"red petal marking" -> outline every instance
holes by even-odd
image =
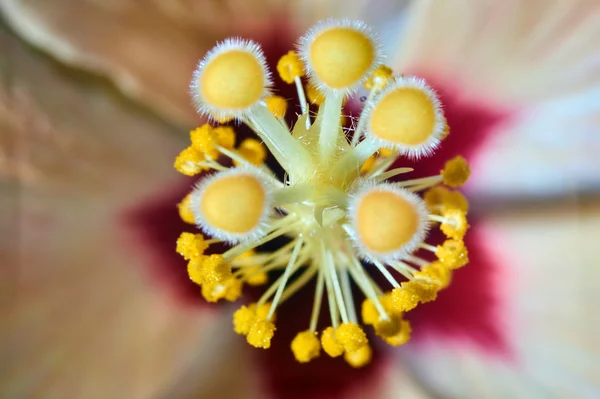
[[[486,246],[491,244],[484,242],[486,236],[477,220],[472,218],[469,222],[472,226],[465,237],[465,243],[469,251],[470,263],[455,272],[450,286],[438,294],[438,298],[432,302],[420,305],[406,316],[412,322],[413,333],[411,344],[425,345],[429,342],[445,342],[474,346],[489,355],[501,356],[510,358],[512,354],[505,329],[503,314],[508,303],[502,296],[504,291],[500,289],[504,283],[502,266],[492,260],[492,254],[486,251]],[[437,229],[427,241],[436,244],[440,243],[445,239]]]
[[[309,285],[288,301],[278,316],[277,331],[270,350],[254,350],[257,359],[263,367],[265,385],[275,398],[339,398],[343,395],[377,382],[386,357],[375,343],[372,363],[363,369],[355,369],[347,365],[341,358],[333,359],[324,354],[309,364],[299,364],[294,359],[289,346],[296,333],[307,328],[313,291]],[[416,344],[425,336],[434,336],[438,339],[459,339],[476,343],[486,350],[496,353],[507,353],[507,347],[496,311],[503,305],[494,288],[494,267],[479,240],[476,221],[471,219],[472,227],[466,238],[472,263],[456,273],[453,283],[434,303],[424,305],[410,313]],[[176,205],[190,189],[193,180],[188,180],[175,187],[126,212],[123,219],[136,234],[142,256],[148,256],[149,274],[163,286],[168,287],[175,297],[187,303],[206,304],[199,294],[199,289],[188,279],[185,262],[175,251],[175,241],[182,231],[189,231],[191,227],[179,219]],[[480,104],[462,101],[457,92],[442,86],[436,86],[443,102],[451,133],[433,157],[416,162],[404,159],[397,165],[416,166],[415,177],[437,174],[449,158],[459,154],[470,159],[499,124],[507,119],[508,113]],[[269,63],[273,66],[290,47],[289,36],[273,29],[265,48]],[[295,98],[295,92],[292,85],[281,86],[277,77],[278,87],[284,89],[277,93],[287,98]],[[241,137],[248,134],[246,127],[237,127]],[[297,111],[289,106],[291,115]],[[283,32],[290,32],[286,26]]]
[[[199,232],[194,226],[184,223],[179,216],[177,205],[190,190],[195,180],[182,178],[181,183],[174,186],[132,209],[127,210],[123,216],[124,226],[132,231],[132,238],[141,257],[146,258],[149,277],[156,283],[159,288],[164,288],[172,295],[175,300],[184,304],[203,305],[209,305],[202,297],[198,286],[190,281],[187,272],[187,263],[180,255],[175,252],[176,240],[183,231]]]
[[[276,331],[271,348],[267,350],[255,350],[254,356],[262,367],[262,381],[266,389],[271,393],[272,397],[279,399],[335,399],[342,398],[346,395],[356,395],[357,391],[365,392],[372,389],[379,384],[385,374],[382,369],[386,366],[388,359],[387,353],[377,346],[373,347],[373,357],[371,362],[368,366],[361,368],[353,368],[344,361],[343,356],[333,359],[322,351],[320,357],[306,364],[297,363],[289,346],[297,333],[308,329],[312,309],[315,281],[313,281],[283,304],[277,314]],[[330,324],[329,311],[325,303],[321,310],[319,325],[321,330]],[[369,335],[369,340],[373,343],[375,338]],[[365,397],[372,396],[365,393]],[[259,291],[257,296],[254,300],[258,299]]]

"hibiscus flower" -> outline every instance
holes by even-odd
[[[4,105],[8,144],[17,143],[5,158],[7,177],[5,201],[19,207],[8,227],[19,227],[11,242],[5,241],[8,264],[16,266],[6,333],[10,368],[7,396],[146,397],[150,395],[220,397],[396,396],[428,397],[429,391],[452,397],[530,397],[555,392],[560,396],[593,397],[598,379],[593,370],[597,357],[592,339],[597,322],[587,309],[593,296],[592,246],[585,241],[599,222],[595,207],[570,206],[518,213],[504,192],[517,199],[524,194],[574,194],[573,188],[544,177],[558,175],[577,185],[593,180],[596,175],[579,173],[595,166],[591,157],[578,156],[550,175],[541,173],[557,164],[543,161],[549,151],[531,146],[525,156],[515,156],[508,143],[534,142],[541,129],[556,128],[573,118],[579,126],[559,155],[569,155],[597,124],[589,115],[598,74],[588,56],[596,49],[570,50],[595,29],[593,8],[587,9],[582,20],[573,10],[563,55],[570,55],[568,66],[550,71],[509,62],[515,31],[504,22],[526,16],[521,5],[482,9],[474,4],[465,9],[420,3],[408,13],[409,26],[394,69],[426,77],[440,93],[451,134],[444,141],[437,156],[419,164],[424,175],[437,173],[446,159],[461,152],[472,162],[473,178],[467,187],[474,210],[466,240],[472,264],[457,272],[450,287],[439,294],[438,300],[413,311],[413,342],[397,353],[375,347],[370,367],[354,370],[340,362],[296,364],[288,347],[301,322],[293,310],[311,306],[306,297],[292,297],[278,315],[278,333],[283,338],[265,352],[250,352],[231,331],[231,308],[182,305],[165,286],[192,289],[176,276],[185,276],[185,265],[173,251],[173,242],[184,227],[174,206],[191,183],[181,182],[169,168],[183,141],[172,127],[106,91],[101,82],[74,80],[66,70],[23,48],[17,40],[7,36],[15,76]],[[61,60],[89,66],[114,78],[121,88],[177,121],[190,121],[189,109],[172,99],[180,95],[151,86],[164,84],[165,90],[176,86],[140,72],[104,50],[86,46],[86,35],[66,33],[65,15],[58,11],[6,2],[5,12],[23,11],[10,24],[39,46],[54,41],[63,45],[46,47]],[[555,13],[532,14],[547,22],[521,34],[532,39],[531,47],[554,53],[547,34],[562,26],[564,9],[557,3]],[[291,37],[278,42],[274,61],[291,47],[295,29],[288,30]],[[487,26],[488,39],[475,46],[475,33],[487,32],[476,24]],[[195,64],[213,42],[189,55]],[[269,39],[253,33],[248,32],[268,49]],[[163,71],[159,63],[145,62],[138,65]],[[17,177],[22,184],[19,192],[9,189]],[[536,179],[518,173],[526,165]],[[244,33],[231,29],[214,38]],[[141,16],[143,26],[157,27]],[[164,284],[170,276],[177,284]]]

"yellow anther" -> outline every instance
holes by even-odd
[[[247,337],[247,342],[254,347],[259,348],[267,349],[270,347],[272,338],[276,329],[274,323],[263,319],[256,318],[249,331]]]
[[[187,260],[193,259],[202,256],[209,245],[204,241],[204,237],[200,234],[195,234],[184,232],[178,237],[176,244],[176,252],[183,256]]]
[[[364,324],[371,325],[375,324],[379,319],[380,315],[374,304],[371,300],[367,298],[363,301],[362,305],[361,312],[362,319]]]
[[[379,319],[374,325],[375,330],[377,335],[381,337],[390,337],[395,335],[400,331],[402,318],[399,314],[395,314],[386,319]]]
[[[230,278],[220,283],[206,284],[202,285],[202,294],[205,299],[209,302],[216,302],[221,299],[225,299],[228,301],[232,302],[236,300],[241,296],[243,283],[241,281],[235,278]]]
[[[411,332],[411,328],[410,323],[406,320],[402,320],[400,324],[400,328],[397,334],[393,336],[387,337],[383,337],[384,341],[393,346],[397,346],[402,345],[406,343],[410,340]]]
[[[189,176],[193,176],[208,168],[198,165],[198,163],[205,161],[203,154],[199,152],[195,149],[190,146],[182,151],[176,158],[174,164],[175,169],[179,172],[185,175]]]
[[[420,271],[415,273],[414,275],[416,279],[423,279],[431,283],[436,284],[440,286],[440,288],[446,288],[449,284],[451,280],[451,272],[450,268],[439,261],[437,261],[423,267]]]
[[[258,265],[254,266],[249,265],[247,261],[250,261],[253,256],[255,256],[255,250],[249,250],[236,257],[233,262],[246,259],[246,262],[242,263],[244,266],[244,281],[248,284],[254,286],[259,286],[264,284],[268,281],[268,277],[267,272],[261,271],[261,266]]]
[[[305,73],[303,64],[300,58],[297,53],[293,51],[289,51],[288,53],[281,57],[277,65],[277,70],[281,79],[285,82],[289,84],[293,84],[296,77],[302,77]]]
[[[424,193],[423,198],[429,210],[432,212],[439,214],[443,208],[447,200],[449,194],[449,190],[442,186],[436,186],[431,188]]]
[[[191,196],[189,193],[178,205],[178,210],[180,218],[185,222],[189,224],[195,224],[195,220],[194,215],[191,209]]]
[[[329,326],[322,333],[321,338],[321,342],[323,349],[329,356],[334,357],[338,357],[344,353],[344,347],[337,341],[336,336],[336,332],[333,327]]]
[[[224,262],[223,257],[218,254],[212,254],[204,257],[203,268],[204,278],[207,283],[222,283],[231,278],[232,276],[231,267],[228,263]]]
[[[382,88],[391,80],[393,73],[392,69],[384,65],[380,65],[373,71],[369,77],[365,82],[364,85],[367,90],[378,89]]]
[[[254,266],[246,269],[244,278],[246,283],[252,286],[259,286],[263,285],[268,282],[268,275],[265,271],[260,271],[260,266]]]
[[[206,185],[200,200],[200,209],[201,215],[209,226],[217,229],[227,234],[242,234],[250,232],[258,226],[265,210],[266,204],[266,194],[262,184],[254,175],[242,173],[236,173],[218,177]]]
[[[442,264],[452,270],[454,270],[464,266],[469,262],[467,249],[462,240],[449,239],[445,241],[442,245],[437,247],[436,255]]]
[[[204,103],[213,108],[229,110],[243,110],[257,103],[263,95],[267,71],[265,69],[261,55],[242,48],[227,49],[223,46],[224,50],[206,60],[204,67],[197,77],[199,94]]]
[[[256,317],[259,319],[263,320],[267,320],[267,317],[270,311],[272,303],[268,302],[256,307],[256,305],[255,304],[251,305],[255,311]],[[275,312],[271,318],[272,321],[275,321]]]
[[[219,157],[219,153],[216,147],[218,139],[212,127],[208,124],[204,124],[204,125],[191,131],[190,134],[190,138],[192,143],[192,147],[199,152],[206,158],[211,159],[215,159]]]
[[[355,228],[361,242],[368,250],[380,253],[387,253],[400,250],[413,240],[415,236],[423,230],[421,214],[415,203],[420,199],[414,199],[407,193],[396,192],[392,190],[375,189],[363,195],[357,203],[355,211]]]
[[[445,205],[446,209],[453,209],[451,208],[457,209],[465,214],[469,211],[469,205],[468,201],[461,192],[457,191],[450,191],[447,196],[445,201]]]
[[[229,126],[218,126],[213,129],[214,134],[217,140],[216,140],[219,145],[227,149],[231,150],[235,147],[236,136],[235,132],[233,128]]]
[[[287,102],[283,97],[274,95],[264,98],[267,107],[276,118],[284,118],[286,114],[287,108]]]
[[[242,141],[237,150],[238,153],[245,159],[252,164],[257,165],[261,165],[265,161],[267,154],[266,150],[263,144],[259,141],[255,139],[250,138]],[[237,165],[237,161],[233,163]]]
[[[446,209],[442,214],[442,216],[445,220],[440,227],[442,231],[447,237],[455,239],[462,239],[470,226],[469,226],[464,212],[458,209]]]
[[[458,209],[466,214],[468,212],[469,206],[468,200],[458,191],[449,190],[443,186],[436,186],[426,191],[423,197],[430,211],[434,213],[439,214],[450,209]]]
[[[370,172],[373,168],[377,159],[377,155],[372,155],[364,162],[360,169],[360,173],[363,174]]]
[[[347,89],[360,82],[372,67],[376,57],[376,47],[371,38],[361,31],[348,26],[333,26],[315,34],[311,42],[307,43],[306,51],[312,71],[317,81],[332,89]]]
[[[378,150],[379,156],[384,157],[389,157],[394,155],[397,153],[392,149],[385,148],[381,148]]]
[[[349,322],[347,323],[342,323],[335,331],[335,337],[338,343],[343,347],[346,352],[353,352],[358,350],[363,346],[368,344],[368,340],[366,334],[358,324]]]
[[[357,350],[353,352],[347,352],[344,354],[344,358],[347,363],[353,367],[357,368],[362,367],[366,365],[371,361],[372,355],[372,349],[368,344],[363,346]]]
[[[319,106],[325,101],[325,96],[318,88],[311,84],[309,84],[306,88],[306,95],[310,103]]]
[[[316,333],[309,330],[298,333],[291,343],[291,348],[294,355],[297,360],[301,363],[305,363],[310,361],[320,355],[320,342],[318,338]]]
[[[187,269],[188,275],[191,281],[196,284],[201,285],[205,283],[205,279],[203,271],[203,265],[204,261],[203,257],[195,257],[188,262]]]
[[[462,185],[468,180],[470,173],[470,169],[469,165],[465,159],[461,156],[457,156],[452,159],[446,162],[445,166],[441,173],[444,183],[445,184],[451,187],[457,187]]]
[[[233,317],[233,321],[234,331],[241,335],[247,335],[249,332],[256,317],[255,311],[252,309],[252,305],[248,307],[244,305],[234,312]]]
[[[410,282],[403,282],[400,287],[394,288],[391,292],[391,305],[395,311],[400,313],[409,311],[415,308],[419,303],[421,298],[416,289],[415,285]]]
[[[370,115],[368,131],[377,138],[400,148],[407,147],[417,147],[427,143],[435,134],[438,129],[436,115],[436,104],[428,92],[420,88],[400,86],[389,90],[385,90],[373,107]]]

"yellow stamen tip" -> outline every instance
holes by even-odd
[[[277,65],[277,70],[281,79],[285,82],[289,84],[293,84],[296,77],[301,77],[305,75],[304,67],[300,58],[297,53],[293,51],[289,51],[288,53],[281,57]]]
[[[363,164],[360,169],[360,173],[363,174],[370,172],[373,168],[375,164],[377,157],[376,155],[373,155],[367,159]]]
[[[423,267],[420,271],[415,273],[414,275],[416,279],[422,279],[433,284],[439,285],[441,289],[442,288],[446,288],[449,284],[452,276],[451,269],[440,261],[437,261]]]
[[[467,249],[462,240],[449,239],[445,241],[442,245],[437,247],[436,255],[442,264],[452,270],[454,270],[462,267],[469,262]]]
[[[188,262],[187,269],[188,275],[191,281],[196,284],[201,285],[205,283],[205,279],[203,271],[203,265],[204,259],[201,257],[197,257],[192,259]]]
[[[233,317],[233,321],[234,331],[238,334],[243,335],[247,335],[249,332],[256,317],[255,311],[252,309],[252,305],[248,307],[244,305],[234,312]]]
[[[195,220],[194,215],[191,208],[191,196],[189,193],[178,205],[178,210],[180,218],[185,222],[189,224],[195,224]]]
[[[419,297],[411,285],[409,283],[411,282],[403,282],[400,287],[394,288],[391,292],[390,299],[391,305],[395,312],[401,313],[409,311],[413,309],[418,305],[419,301]]]
[[[220,126],[214,128],[213,131],[217,139],[218,144],[223,147],[230,150],[234,148],[236,139],[235,131],[232,127],[228,126]]]
[[[291,344],[291,348],[294,355],[297,360],[301,363],[305,363],[310,361],[320,355],[320,351],[321,345],[316,333],[309,330],[298,333],[294,339]]]
[[[220,283],[206,283],[202,285],[202,296],[209,302],[216,302],[222,299],[232,302],[236,300],[241,296],[243,283],[239,280],[234,278],[230,278]]]
[[[209,245],[204,241],[204,237],[200,234],[195,234],[184,232],[178,237],[176,244],[176,252],[183,256],[187,260],[193,259],[202,256]]]
[[[335,333],[335,337],[337,341],[343,347],[346,352],[353,352],[359,350],[363,346],[368,344],[368,340],[366,334],[358,324],[349,322],[350,323],[343,323],[336,329]]]
[[[376,308],[374,304],[371,300],[367,298],[363,301],[362,305],[361,312],[362,319],[364,324],[371,325],[375,324],[379,319],[380,315]]]
[[[464,212],[458,209],[447,209],[441,215],[447,220],[441,224],[441,230],[447,237],[459,240],[463,238],[468,228],[470,227],[466,219],[466,216]]]
[[[217,141],[217,137],[213,129],[210,125],[207,124],[195,129],[190,132],[190,137],[193,148],[200,153],[207,159],[214,159],[218,158],[219,153],[216,147]]]
[[[337,341],[336,336],[336,332],[334,328],[330,326],[325,329],[322,333],[321,338],[321,342],[323,349],[329,356],[334,357],[338,357],[344,353],[344,347]]]
[[[344,354],[344,358],[347,363],[353,367],[357,368],[362,367],[366,365],[371,362],[372,356],[372,349],[368,344],[363,346],[357,350],[352,352],[347,352]]]
[[[267,107],[276,118],[284,118],[287,111],[287,102],[282,96],[269,96],[264,99]]]
[[[268,274],[263,271],[259,271],[261,266],[255,266],[247,269],[245,273],[245,280],[249,285],[254,286],[259,286],[263,285],[268,282]]]
[[[445,184],[451,187],[457,187],[463,185],[468,179],[470,175],[470,169],[469,165],[465,159],[461,156],[456,156],[456,157],[446,162],[444,169],[441,172],[443,178],[444,184]]]
[[[257,318],[252,325],[248,333],[247,338],[247,342],[251,345],[257,348],[267,349],[270,348],[272,338],[276,329],[274,323],[266,320]]]
[[[392,69],[384,65],[380,65],[374,70],[364,84],[365,88],[368,90],[376,89],[375,90],[383,88],[387,83],[391,80],[393,73]]]
[[[412,330],[410,324],[407,320],[402,320],[400,323],[400,328],[397,334],[387,337],[383,337],[384,341],[390,345],[394,346],[398,346],[402,345],[406,343],[410,340]]]
[[[176,158],[174,164],[175,169],[179,172],[187,176],[193,176],[208,168],[198,165],[199,162],[205,161],[204,155],[192,147],[188,147],[181,152]]]
[[[330,26],[315,33],[312,37],[305,50],[313,76],[316,80],[331,89],[347,89],[361,82],[372,67],[377,57],[375,44],[366,32],[351,26]]]
[[[244,140],[243,140],[239,147],[238,146],[237,152],[246,160],[252,164],[257,165],[261,165],[265,161],[267,154],[266,150],[264,146],[261,142],[255,139],[249,138]]]
[[[202,266],[205,279],[207,283],[222,283],[231,278],[232,276],[231,267],[228,263],[224,262],[223,257],[217,254],[214,254],[204,257],[204,261]]]
[[[315,86],[311,84],[309,84],[306,88],[306,95],[310,103],[319,106],[325,101],[325,95]]]
[[[375,330],[377,335],[384,338],[389,337],[396,335],[400,331],[402,318],[396,314],[386,319],[379,319],[374,325]]]

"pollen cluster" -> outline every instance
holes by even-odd
[[[284,118],[288,105],[284,99],[271,93],[272,78],[259,45],[246,39],[229,39],[213,48],[200,62],[191,83],[191,93],[199,112],[212,121],[190,132],[190,145],[177,156],[174,167],[189,177],[207,172],[178,206],[181,219],[198,227],[203,234],[183,232],[177,241],[175,250],[188,261],[188,275],[209,302],[238,300],[245,285],[268,285],[258,302],[241,306],[233,315],[233,329],[255,347],[267,349],[276,337],[276,311],[285,311],[285,301],[315,278],[312,315],[289,345],[298,362],[306,363],[324,354],[333,357],[342,356],[354,368],[366,365],[372,356],[366,326],[392,347],[408,342],[412,331],[407,314],[421,304],[435,300],[439,291],[450,285],[453,271],[469,263],[463,238],[467,230],[468,201],[455,188],[464,184],[469,175],[469,166],[461,156],[450,160],[437,176],[400,179],[414,170],[401,166],[403,157],[420,158],[432,154],[449,132],[436,92],[421,78],[396,74],[382,62],[381,44],[371,29],[362,22],[328,20],[316,25],[299,41],[298,48],[282,57],[276,68],[282,82],[295,85],[300,105],[296,120],[290,127]],[[363,112],[350,128],[343,127],[343,103],[363,84],[369,92]],[[258,138],[237,139],[234,128],[217,123],[232,120],[248,125]],[[439,228],[447,240],[437,247],[426,242],[429,230]],[[285,172],[281,179],[264,162],[269,152]],[[272,251],[262,251],[263,245],[284,236],[288,243]],[[318,319],[326,301],[330,321],[322,326]],[[352,288],[358,287],[365,299],[358,310]],[[212,245],[229,248],[219,254]]]

